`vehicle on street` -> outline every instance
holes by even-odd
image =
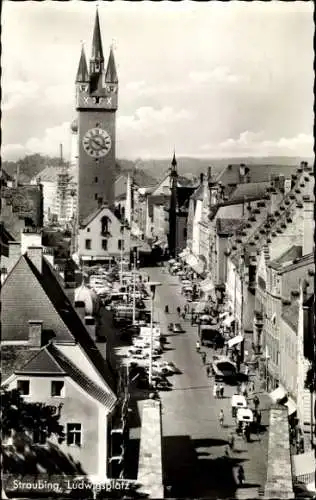
[[[185,331],[182,327],[180,323],[174,323],[173,326],[173,333],[183,333]]]
[[[204,346],[223,348],[225,341],[223,337],[219,331],[219,325],[211,325],[207,324],[209,325],[200,325],[200,337],[201,345]]]
[[[247,408],[247,402],[246,398],[242,395],[238,394],[234,394],[231,399],[232,415],[233,418],[235,418],[237,414],[237,410],[240,408]]]
[[[217,381],[230,380],[234,380],[236,379],[237,371],[236,365],[228,358],[224,356],[221,356],[213,361],[212,365],[212,369],[215,376],[215,380]]]

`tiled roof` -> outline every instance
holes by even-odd
[[[280,199],[277,207],[274,213],[268,216],[267,210],[260,208],[260,213],[255,215],[256,221],[252,222],[248,219],[251,227],[246,230],[247,234],[246,236],[242,238],[242,243],[238,243],[232,239],[231,244],[237,246],[237,250],[234,251],[232,257],[237,259],[245,247],[250,248],[252,252],[264,246],[267,242],[267,238],[282,224],[288,224],[287,219],[293,216],[296,210],[296,205],[302,202],[302,199],[305,193],[311,193],[313,184],[314,184],[313,179],[310,175],[312,173],[309,166],[307,170],[300,167],[296,167],[296,178],[291,190],[286,196],[280,194]],[[255,245],[250,246],[249,244],[255,235],[260,236],[255,241]],[[265,223],[269,223],[269,228],[265,227]]]
[[[238,184],[234,190],[229,198],[229,202],[253,200],[262,199],[267,195],[267,189],[270,185],[270,182],[252,182],[250,183]]]
[[[36,175],[35,179],[44,182],[57,182],[59,174],[65,173],[63,167],[59,167],[47,166],[40,172]],[[68,173],[71,175],[71,172]]]
[[[37,373],[44,374],[65,375],[65,372],[50,353],[46,346],[40,350],[23,366],[19,369],[15,370],[16,374],[33,374]]]
[[[200,184],[196,189],[192,195],[191,198],[195,200],[203,200],[204,186],[203,184]]]
[[[244,220],[240,219],[229,219],[219,218],[216,220],[217,234],[222,235],[231,235],[235,233],[235,231],[240,229],[244,226],[245,222]]]
[[[314,265],[314,261],[315,257],[313,252],[309,254],[305,255],[300,258],[294,259],[296,260],[292,262],[287,265],[279,267],[278,271],[280,275],[291,271],[302,266],[310,265],[308,264]]]
[[[13,177],[6,172],[2,167],[0,170],[0,179],[4,179],[6,181],[12,181],[13,179]]]
[[[51,354],[58,364],[64,371],[68,375],[85,391],[91,395],[95,399],[101,403],[106,406],[109,411],[112,410],[116,402],[116,398],[115,394],[111,390],[107,391],[104,390],[91,380],[73,363],[63,354],[62,354],[58,348],[58,345],[51,344],[47,346],[47,351]]]
[[[288,264],[291,263],[296,259],[302,257],[302,246],[294,245],[288,249],[280,256],[276,259],[270,262],[268,265],[274,269],[280,269],[278,268],[286,263]]]
[[[269,181],[272,178],[282,174],[286,177],[290,177],[296,170],[297,166],[266,165],[261,165],[245,165],[249,170],[248,174],[250,182],[253,183]],[[240,164],[233,164],[226,167],[217,175],[216,182],[221,181],[225,185],[232,184],[236,184],[240,182],[240,178],[239,174]]]
[[[30,359],[34,357],[34,350],[26,349],[24,345],[23,346],[15,345],[1,345],[1,374],[2,382],[5,382],[9,376],[17,370],[21,369]]]
[[[114,375],[110,370],[108,363],[103,358],[59,283],[52,268],[45,258],[42,259],[42,274],[36,268],[27,255],[23,255],[11,271],[2,288],[2,299],[3,315],[2,319],[3,333],[3,340],[28,340],[28,320],[37,317],[42,320],[51,328],[51,337],[58,342],[79,343],[87,356],[110,387],[115,393],[115,384]],[[22,301],[24,296],[29,299],[30,309],[22,308],[17,316],[16,301]],[[30,294],[30,284],[33,288]],[[33,304],[35,311],[31,309]]]
[[[297,332],[298,325],[299,309],[299,305],[297,301],[296,301],[288,305],[283,305],[282,308],[282,317],[286,322],[293,330]]]
[[[54,272],[49,263],[43,258],[42,271],[42,275],[40,275],[35,267],[30,261],[30,265],[34,267],[33,272],[37,273],[38,280],[40,281],[46,293],[54,305],[57,311],[72,334],[75,341],[79,343],[87,355],[96,367],[99,372],[114,391],[115,391],[115,385],[113,376],[110,372],[109,367],[97,348],[76,312],[71,303],[58,282],[55,277]]]
[[[14,238],[7,230],[3,222],[0,222],[0,255],[8,257],[9,255],[9,249],[8,242],[14,240]]]

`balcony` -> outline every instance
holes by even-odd
[[[100,234],[101,236],[106,238],[111,237],[111,233],[107,230],[101,230]]]

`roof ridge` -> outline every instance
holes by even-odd
[[[77,365],[58,349],[58,344],[54,345],[55,344],[50,344],[50,348],[53,352],[52,353],[53,356],[56,356],[59,362],[64,363],[74,370],[79,377],[73,377],[70,373],[69,376],[79,385],[88,392],[83,386],[80,382],[79,378],[87,380],[97,394],[101,392],[108,397],[111,397],[116,400],[116,396],[109,385],[104,380],[105,389],[101,387],[92,380],[89,376],[84,373],[78,365]],[[67,371],[64,367],[64,369],[67,374]],[[77,345],[80,347],[80,344]],[[88,361],[91,363],[91,360]]]
[[[33,360],[44,352],[48,353],[47,354],[54,363],[57,364],[58,368],[63,372],[64,372],[63,368],[60,365],[57,360],[56,361],[47,348],[49,344],[46,344],[46,345],[42,347],[23,365],[18,369],[14,371],[19,372],[20,372],[24,370]]]

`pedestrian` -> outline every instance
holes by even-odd
[[[177,310],[178,315],[180,318],[181,309],[178,305]]]
[[[223,398],[224,396],[224,387],[222,384],[220,387],[220,397]]]
[[[230,447],[231,446],[227,445],[225,447],[225,456],[226,458],[230,458]]]
[[[243,484],[245,479],[245,475],[244,470],[242,465],[240,465],[238,469],[238,480],[240,485],[242,485]]]
[[[218,384],[214,383],[213,390],[213,394],[214,398],[217,398],[217,385]]]
[[[184,321],[185,317],[185,313],[183,310],[182,314],[182,318]]]
[[[234,450],[235,437],[233,433],[233,431],[230,435],[229,444],[230,449],[233,450]]]
[[[217,386],[216,393],[216,397],[219,398],[220,398],[220,390],[219,386]]]
[[[211,376],[210,375],[210,367],[208,364],[206,368],[207,377]]]
[[[205,364],[206,360],[206,354],[207,353],[203,352],[201,354],[203,364]]]
[[[248,375],[249,371],[249,368],[247,364],[245,367],[245,372],[244,370],[245,375]]]
[[[254,405],[256,410],[258,409],[260,403],[259,399],[257,395],[256,394],[253,400]]]
[[[200,343],[198,340],[196,343],[196,348],[197,352],[200,352]]]
[[[224,413],[222,408],[220,411],[219,418],[219,422],[221,427],[223,427],[224,423]]]

